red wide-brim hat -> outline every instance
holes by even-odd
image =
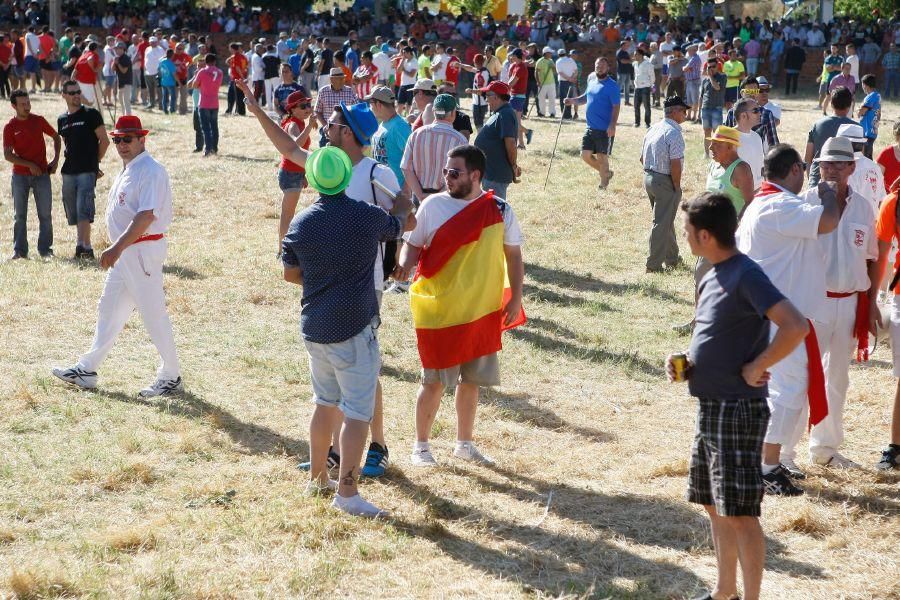
[[[139,117],[132,115],[120,116],[115,124],[115,129],[111,132],[110,136],[124,136],[128,135],[145,136],[149,133],[149,130],[144,129],[140,120]]]

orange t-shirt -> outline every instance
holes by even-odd
[[[620,35],[618,30],[611,27],[609,27],[604,30],[603,34],[605,39],[607,43],[615,43],[619,41]]]
[[[897,228],[897,211],[898,195],[900,192],[893,192],[882,201],[876,223],[876,234],[878,239],[883,242],[890,243],[895,236],[900,240],[900,233]],[[894,268],[900,267],[900,250],[894,260]],[[895,288],[895,294],[900,296],[900,286]]]

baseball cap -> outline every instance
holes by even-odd
[[[458,108],[457,101],[455,97],[449,94],[439,94],[435,99],[433,105],[433,111],[435,116],[442,117],[447,115]]]
[[[842,124],[838,129],[836,136],[849,139],[851,142],[862,143],[867,141],[862,126],[855,124]]]
[[[710,141],[720,141],[729,143],[735,146],[740,146],[740,131],[735,128],[719,125],[712,135],[706,139]]]
[[[434,91],[436,88],[435,82],[430,79],[418,79],[412,89],[415,91],[421,90],[424,91]]]
[[[374,100],[389,104],[393,104],[396,99],[394,92],[388,86],[380,85],[375,87],[369,95],[364,98],[365,101]]]
[[[832,137],[827,140],[823,146],[821,151],[819,157],[814,159],[813,162],[848,162],[855,161],[856,157],[850,139],[843,137]]]
[[[149,38],[149,42],[152,43],[157,42],[159,41],[158,37],[154,36],[152,36]]]
[[[498,95],[502,95],[511,96],[511,91],[509,86],[507,83],[497,80],[495,80],[490,82],[487,86],[483,88],[479,88],[478,91],[482,93],[488,92],[492,92]]]
[[[548,46],[545,46],[542,50],[542,54],[548,54],[546,53],[554,54],[553,49]]]
[[[561,57],[567,55],[567,51],[564,49],[562,49],[557,52],[558,57],[559,56]]]
[[[339,148],[331,146],[325,146],[314,151],[307,159],[305,165],[305,173],[308,184],[323,195],[335,195],[345,190],[349,185],[352,175],[352,163],[347,153]]]
[[[366,146],[370,145],[371,136],[378,130],[378,122],[367,103],[358,103],[348,107],[346,103],[341,102],[339,106],[348,125],[361,145]]]
[[[762,76],[757,76],[757,81],[759,88],[771,88],[771,84],[768,81],[766,77]]]

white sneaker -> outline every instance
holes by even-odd
[[[398,294],[407,293],[410,286],[410,282],[404,282],[394,281],[385,291],[385,293],[389,293]]]
[[[791,478],[799,480],[805,479],[806,475],[800,468],[793,459],[789,458],[784,458],[780,460],[780,464],[785,467],[791,477]]]
[[[331,505],[334,508],[351,515],[371,518],[375,518],[381,516],[388,516],[388,512],[380,509],[364,499],[358,494],[346,498],[336,494]]]
[[[76,365],[69,368],[54,367],[51,371],[53,375],[65,382],[74,385],[83,389],[96,389],[97,385],[97,373],[84,370],[80,366]]]
[[[430,449],[414,449],[410,458],[412,466],[421,467],[435,467],[439,465],[431,453]]]
[[[329,479],[327,483],[323,486],[316,480],[312,480],[308,481],[304,491],[304,495],[313,497],[323,495],[323,494],[337,490],[338,484],[337,480]]]
[[[815,455],[810,456],[812,462],[818,465],[838,469],[857,469],[862,467],[859,464],[838,453],[834,453],[831,457],[826,457]]]
[[[146,398],[161,396],[168,396],[182,393],[184,390],[182,378],[178,377],[177,379],[169,380],[158,379],[150,385],[139,392],[139,397]]]
[[[455,457],[464,460],[486,465],[494,465],[495,461],[490,457],[482,454],[472,442],[464,442],[462,443],[457,443],[454,453]]]

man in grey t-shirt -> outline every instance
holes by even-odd
[[[835,114],[818,120],[809,131],[804,160],[807,164],[810,187],[816,186],[820,179],[818,163],[813,162],[813,159],[818,157],[824,144],[829,138],[836,137],[840,126],[846,124],[860,125],[848,117],[853,101],[852,91],[840,86],[831,93],[831,103]]]

